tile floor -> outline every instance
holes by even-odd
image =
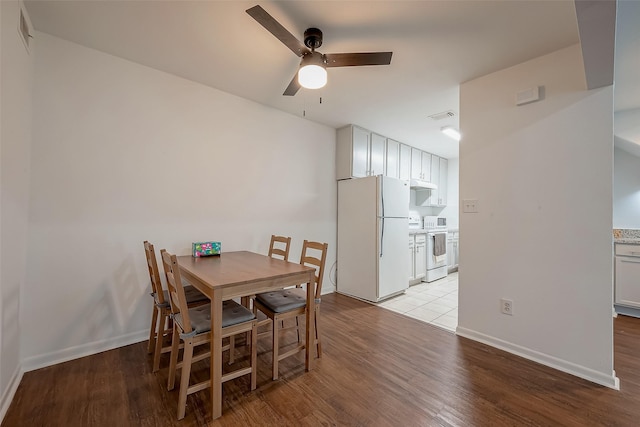
[[[410,287],[405,294],[400,295],[379,303],[379,306],[417,319],[455,333],[458,321],[458,273],[454,272],[443,278],[430,283],[421,283]]]

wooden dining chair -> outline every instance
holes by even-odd
[[[269,247],[268,256],[277,259],[281,259],[285,261],[288,261],[290,247],[291,241],[291,237],[288,237],[276,235],[271,235],[270,245]],[[255,297],[255,295],[250,295],[241,298],[241,303],[246,307],[251,308],[251,302]],[[266,319],[258,323],[258,327],[269,322],[269,319]]]
[[[186,409],[186,399],[188,395],[210,387],[211,379],[203,381],[190,385],[190,376],[192,363],[211,357],[210,351],[194,356],[194,347],[211,342],[211,308],[210,304],[192,308],[188,307],[176,256],[161,249],[161,254],[167,278],[173,322],[173,333],[167,390],[172,390],[175,385],[176,370],[181,368],[179,396],[178,401],[178,420],[184,418]],[[222,339],[246,332],[251,332],[250,347],[250,362],[248,367],[240,368],[222,375],[221,379],[222,383],[250,373],[250,390],[256,390],[257,368],[257,323],[253,312],[232,300],[227,300],[223,302],[222,323]],[[182,340],[184,344],[182,361],[178,363],[179,344]],[[225,345],[222,349],[233,353],[234,349],[233,345]]]
[[[153,353],[153,372],[159,371],[160,360],[161,354],[169,352],[171,348],[170,342],[165,346],[163,345],[166,337],[171,337],[172,331],[169,322],[169,317],[171,312],[168,292],[162,288],[159,270],[153,245],[147,241],[144,241],[144,246],[148,269],[151,282],[152,290],[151,294],[154,300],[149,339],[148,346],[148,354]],[[191,285],[184,285],[185,296],[188,306],[193,307],[205,304],[209,302],[208,297],[203,294]]]
[[[288,261],[291,239],[291,237],[272,235],[271,238],[268,256],[273,258],[280,257],[284,260]]]
[[[306,291],[300,285],[293,288],[257,294],[254,301],[254,314],[258,310],[265,314],[271,321],[272,328],[273,352],[272,362],[273,376],[274,381],[278,378],[278,362],[305,349],[305,345],[300,340],[300,332],[298,317],[305,313],[306,303]],[[322,353],[318,320],[321,300],[321,292],[328,245],[327,243],[312,242],[305,240],[301,252],[300,264],[307,266],[312,266],[316,268],[315,281],[315,311],[313,316],[316,334],[314,341],[318,357],[321,357]],[[291,318],[296,318],[296,328],[298,335],[298,342],[296,347],[280,354],[279,339],[280,331],[284,330],[281,321]]]

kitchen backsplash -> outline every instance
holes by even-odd
[[[618,239],[631,238],[640,238],[640,229],[613,229],[613,234],[614,238]]]

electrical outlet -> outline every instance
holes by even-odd
[[[478,200],[476,199],[463,199],[463,213],[478,213]]]
[[[500,300],[501,306],[501,312],[504,314],[509,315],[513,315],[513,301],[508,299],[504,298]]]

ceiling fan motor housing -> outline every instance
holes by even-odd
[[[317,28],[308,28],[304,33],[304,43],[309,49],[314,50],[318,48],[322,45],[323,39],[323,35],[321,30]]]

